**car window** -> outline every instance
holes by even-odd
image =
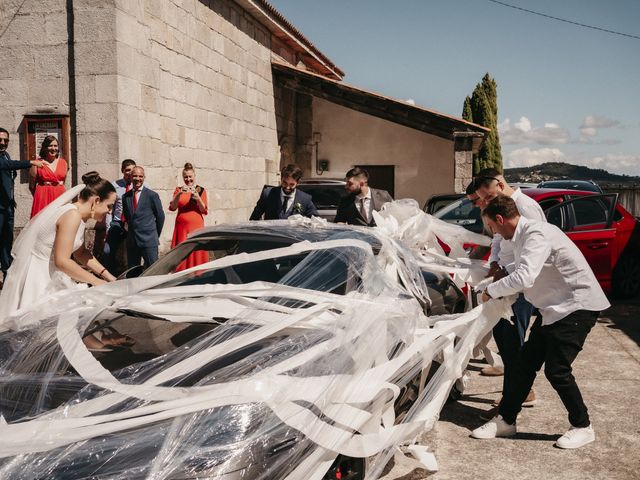
[[[577,200],[572,203],[575,216],[575,226],[578,227],[592,225],[607,223],[607,209],[601,198],[593,198],[585,197]]]
[[[479,208],[474,206],[472,202],[466,198],[462,198],[457,200],[435,213],[434,217],[438,218],[447,222],[462,226],[477,233],[483,232],[483,224],[481,218],[481,212]]]
[[[161,275],[175,272],[177,266],[193,252],[202,251],[207,252],[210,261],[225,257],[226,256],[241,253],[251,253],[289,246],[294,240],[284,239],[280,238],[255,240],[256,239],[194,239],[183,242],[170,251],[162,258],[145,271],[144,276],[157,275]]]
[[[311,195],[314,205],[320,209],[336,209],[342,197],[346,193],[343,185],[298,185],[299,189]]]

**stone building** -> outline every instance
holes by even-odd
[[[487,131],[482,127],[342,84],[343,72],[265,0],[4,0],[0,5],[0,125],[12,133],[11,155],[15,158],[34,157],[43,134],[56,133],[71,164],[67,184],[75,184],[85,171],[97,170],[107,177],[118,178],[120,160],[131,157],[146,168],[148,182],[167,204],[174,187],[181,183],[181,169],[186,161],[195,165],[199,183],[208,188],[210,205],[208,224],[246,220],[264,183],[275,183],[280,165],[295,160],[309,176],[341,177],[351,165],[383,166],[392,172],[396,197],[412,196],[422,202],[431,194],[461,189],[471,174],[471,157]],[[16,183],[18,228],[27,222],[31,200],[24,171]],[[171,235],[173,220],[169,217],[163,234],[164,248]]]

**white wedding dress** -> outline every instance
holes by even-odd
[[[7,329],[16,329],[23,326],[20,320],[22,314],[45,302],[50,295],[61,290],[80,288],[69,276],[56,268],[53,258],[53,246],[56,234],[56,224],[60,217],[76,207],[70,202],[85,185],[79,185],[64,193],[29,222],[17,239],[12,253],[14,260],[8,272],[6,281],[0,294],[0,331]],[[81,222],[75,236],[73,247],[73,252],[81,247],[84,241],[85,223]]]

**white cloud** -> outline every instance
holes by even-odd
[[[568,162],[590,167],[603,169],[611,173],[631,175],[632,176],[640,176],[640,155],[618,154],[610,154],[612,153],[601,156],[591,157],[590,159],[578,160],[574,162]]]
[[[406,103],[410,105],[411,105],[415,106],[416,104],[415,100],[410,98],[411,99],[406,99],[405,102]]]
[[[577,143],[592,143],[592,139],[597,135],[599,129],[605,129],[615,127],[620,125],[620,122],[603,116],[596,116],[590,115],[585,117],[580,127],[580,137]]]
[[[542,127],[532,127],[530,120],[526,117],[521,117],[519,121],[511,125],[510,119],[506,119],[498,125],[498,129],[501,143],[505,145],[512,144],[535,144],[542,145],[565,144],[569,143],[571,139],[570,133],[565,129],[554,123],[547,123]]]
[[[505,158],[505,168],[529,167],[548,162],[561,162],[606,170],[611,173],[635,176],[640,176],[640,155],[618,154],[609,154],[587,158],[581,155],[567,155],[558,148],[547,148],[533,149],[527,147],[514,150],[507,154]]]
[[[603,116],[594,116],[590,115],[585,117],[582,124],[580,128],[609,128],[620,125],[620,122]]]
[[[514,150],[507,155],[505,165],[506,168],[528,167],[548,162],[562,162],[566,161],[566,155],[560,150],[556,148],[551,148],[531,149],[527,147]]]

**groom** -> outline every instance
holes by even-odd
[[[25,169],[35,166],[39,168],[43,167],[44,161],[40,160],[22,161],[13,161],[7,151],[9,140],[9,132],[5,129],[0,127],[0,265],[3,276],[3,282],[6,278],[7,272],[12,262],[11,252],[13,241],[14,219],[14,215],[16,204],[14,198],[14,182],[18,169]]]
[[[127,237],[127,256],[129,269],[140,265],[140,261],[144,259],[144,265],[146,269],[158,259],[158,251],[159,239],[165,218],[161,202],[158,194],[144,185],[145,175],[143,167],[135,166],[132,171],[131,177],[132,189],[124,194],[122,198],[123,210],[123,215],[128,232]]]

